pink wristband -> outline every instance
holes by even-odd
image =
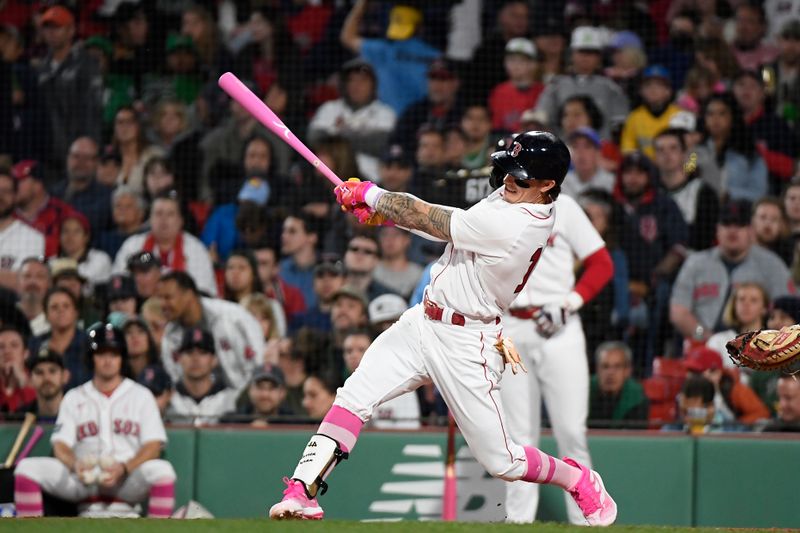
[[[377,186],[373,186],[368,189],[364,196],[364,201],[369,207],[374,209],[378,201],[383,194],[387,192],[387,191]]]

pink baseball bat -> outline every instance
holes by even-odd
[[[264,102],[260,99],[231,72],[226,72],[219,79],[218,84],[229,96],[235,100],[260,122],[301,155],[335,185],[340,185],[343,181],[329,168],[307,147],[302,143]]]
[[[444,487],[442,501],[442,521],[453,521],[457,520],[457,486],[456,463],[456,423],[451,413],[448,413],[448,431],[447,452],[445,464],[444,483]]]
[[[21,460],[27,457],[33,448],[42,436],[44,432],[42,426],[37,425],[34,430],[28,442],[22,451],[19,455],[15,463],[15,466],[18,465]]]

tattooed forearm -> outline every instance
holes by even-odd
[[[380,197],[374,209],[397,224],[406,228],[419,230],[439,239],[451,242],[450,225],[452,210],[444,207],[432,205],[405,193],[385,193]]]

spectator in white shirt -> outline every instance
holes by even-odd
[[[615,183],[615,178],[613,174],[601,166],[601,141],[597,132],[589,127],[582,126],[575,129],[568,137],[568,144],[572,158],[572,167],[565,177],[562,186],[562,192],[576,199],[584,191],[591,188],[599,188],[611,194]]]
[[[18,273],[19,280],[18,285],[19,307],[29,322],[33,336],[42,335],[50,331],[50,326],[45,316],[44,309],[44,298],[52,283],[49,267],[41,256],[24,258]]]
[[[68,215],[62,220],[59,243],[59,256],[74,259],[78,264],[78,271],[86,280],[83,287],[84,295],[89,296],[93,294],[95,286],[109,282],[111,275],[111,258],[104,252],[90,247],[91,239],[91,231],[88,219],[82,213],[74,212]]]
[[[185,271],[191,276],[199,289],[212,296],[217,296],[217,286],[211,260],[207,250],[201,241],[183,229],[183,218],[181,214],[179,198],[174,191],[167,191],[157,196],[152,205],[150,218],[151,232],[134,235],[126,239],[116,256],[112,272],[119,273],[125,272],[128,259],[133,255],[143,251],[150,252],[161,261],[161,266],[173,271]]]
[[[385,152],[389,136],[394,129],[396,120],[395,112],[389,106],[377,100],[377,79],[372,66],[361,58],[356,58],[345,63],[340,72],[342,98],[324,103],[316,112],[309,126],[308,139],[313,145],[326,136],[340,136],[345,138],[357,149],[356,158],[361,175],[373,178],[378,177],[378,158]]]
[[[212,333],[221,371],[227,385],[239,390],[247,385],[255,368],[263,364],[264,340],[262,328],[256,319],[239,304],[211,298],[201,297],[192,278],[185,272],[173,271],[163,275],[157,286],[157,293],[164,317],[168,320],[161,343],[162,363],[174,382],[181,378],[181,369],[178,363],[178,353],[185,329],[202,326]]]
[[[17,288],[17,273],[21,267],[23,260],[33,256],[40,256],[44,254],[44,238],[41,233],[14,217],[17,182],[7,170],[0,170],[0,285],[13,290]]]

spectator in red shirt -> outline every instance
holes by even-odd
[[[495,86],[489,97],[489,106],[492,116],[492,124],[494,129],[514,132],[519,131],[521,114],[527,109],[535,107],[544,86],[539,80],[535,48],[532,42],[525,38],[513,38],[505,46],[504,66],[508,76],[508,80]]]
[[[0,331],[0,411],[13,413],[36,397],[35,391],[28,383],[28,376],[25,366],[25,360],[28,354],[25,340],[18,330],[9,326],[3,326]]]
[[[36,161],[30,160],[23,160],[16,164],[11,171],[18,184],[16,200],[17,207],[16,216],[45,235],[45,255],[49,258],[58,254],[61,225],[64,219],[75,215],[76,211],[68,204],[63,201],[49,195],[45,188],[42,165]]]

